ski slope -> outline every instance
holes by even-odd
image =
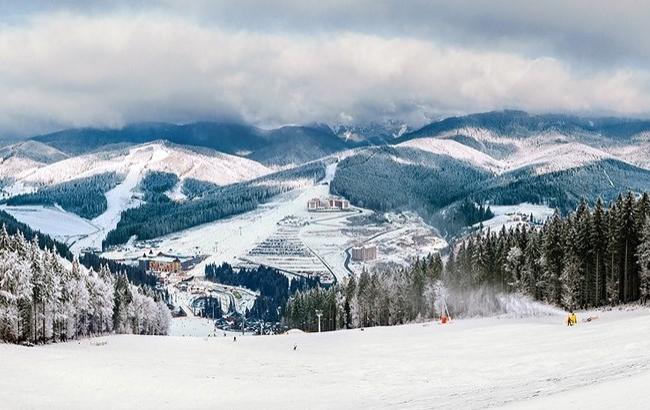
[[[136,403],[139,409],[250,408],[293,409],[349,408],[450,409],[510,408],[515,409],[575,409],[646,408],[646,387],[650,377],[650,316],[647,311],[598,312],[599,319],[570,328],[563,324],[563,317],[553,316],[539,318],[458,320],[448,325],[429,323],[313,334],[241,337],[235,343],[231,337],[178,337],[114,336],[32,348],[0,344],[3,365],[0,374],[0,395],[6,408],[129,409]]]

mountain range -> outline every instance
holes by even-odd
[[[70,187],[50,188],[86,177],[80,185],[103,183],[102,188],[89,191],[95,196],[129,181],[128,194],[140,191],[138,183],[150,173],[175,175],[169,192],[160,192],[150,198],[164,194],[175,202],[194,201],[201,195],[214,195],[219,188],[241,183],[245,192],[260,184],[286,184],[289,178],[310,178],[321,174],[311,164],[307,175],[299,172],[273,177],[278,171],[284,172],[320,161],[339,161],[330,192],[347,197],[354,204],[382,211],[408,209],[417,211],[434,222],[444,225],[460,204],[468,202],[493,204],[542,203],[564,211],[572,208],[582,199],[592,202],[599,198],[609,201],[627,190],[638,192],[650,190],[650,120],[603,117],[582,117],[559,114],[534,115],[519,111],[498,111],[441,119],[413,131],[397,121],[359,126],[314,124],[266,129],[244,124],[200,122],[188,124],[148,123],[134,124],[118,129],[81,128],[34,136],[0,149],[0,175],[4,196],[21,203],[41,203],[28,195],[47,187],[52,192],[70,192]],[[264,182],[251,183],[266,175],[270,176]],[[93,210],[100,211],[106,207],[100,203]],[[268,199],[270,193],[255,193]],[[238,187],[236,196],[241,199],[242,191]],[[106,177],[87,179],[100,174]],[[285,191],[275,189],[273,195]]]

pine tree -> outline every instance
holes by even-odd
[[[550,221],[545,227],[543,238],[543,274],[546,287],[544,290],[545,301],[559,305],[562,304],[562,287],[561,278],[564,268],[564,254],[563,249],[565,242],[563,239],[563,230],[562,221],[557,213],[552,216]]]
[[[510,280],[508,284],[510,289],[511,290],[518,293],[524,293],[526,289],[523,279],[523,273],[524,260],[523,253],[519,247],[515,246],[510,249],[507,257],[505,270],[510,275]]]
[[[643,303],[646,303],[650,297],[650,217],[646,217],[645,223],[643,227],[641,244],[639,246],[637,250],[637,258],[640,270],[639,269],[640,277],[640,296]]]
[[[602,201],[599,198],[593,211],[589,242],[591,250],[592,260],[592,268],[591,283],[593,283],[592,293],[588,296],[590,306],[600,306],[606,299],[606,270],[607,234],[607,223]]]

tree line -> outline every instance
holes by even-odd
[[[67,245],[53,239],[49,236],[38,231],[32,230],[29,226],[18,221],[12,216],[4,211],[0,210],[0,225],[4,227],[9,235],[16,235],[19,231],[27,241],[36,240],[41,250],[51,249],[55,251],[58,255],[72,262],[74,256]],[[79,263],[87,268],[91,268],[97,271],[105,264],[113,272],[122,272],[126,274],[129,281],[138,286],[146,286],[155,287],[158,282],[157,276],[148,273],[139,266],[128,265],[104,258],[93,253],[84,253],[79,258]]]
[[[107,210],[107,201],[104,194],[108,191],[116,186],[123,180],[123,176],[118,175],[114,172],[108,172],[87,177],[72,180],[50,186],[39,188],[37,192],[19,195],[10,198],[5,202],[9,205],[59,205],[65,210],[73,213],[87,219],[95,218]]]
[[[289,299],[285,308],[283,320],[287,326],[308,331],[317,331],[317,310],[321,312],[321,329],[326,331],[347,328],[394,325],[430,318],[435,314],[435,302],[443,271],[443,262],[439,254],[418,260],[412,267],[391,269],[371,274],[365,270],[357,278],[352,276],[342,283],[328,288],[318,287],[296,293]]]
[[[454,285],[467,288],[488,284],[504,291],[521,293],[543,301],[569,309],[613,305],[641,300],[646,301],[650,293],[650,201],[647,194],[637,197],[630,193],[613,201],[607,209],[599,199],[593,208],[582,201],[574,212],[562,218],[558,212],[538,230],[529,230],[524,226],[498,232],[483,232],[471,237],[460,244],[450,258],[447,267],[447,278]]]
[[[446,309],[453,314],[471,314],[471,303],[494,304],[499,295],[518,295],[566,309],[588,308],[640,301],[646,304],[650,298],[650,197],[646,194],[639,196],[629,193],[619,197],[607,207],[599,199],[592,208],[583,200],[572,213],[562,216],[557,212],[540,227],[532,228],[523,225],[495,232],[484,230],[475,233],[453,245],[445,264],[438,254],[417,261],[410,268],[392,269],[371,274],[365,271],[341,284],[327,289],[319,287],[296,293],[287,301],[283,319],[288,326],[314,331],[317,325],[316,309],[322,312],[322,329],[329,330],[344,328],[400,324],[447,313]],[[451,301],[450,295],[471,295],[470,300]]]
[[[248,269],[244,268],[236,269],[226,263],[220,265],[210,264],[205,266],[205,278],[210,281],[228,285],[244,287],[251,290],[260,292],[250,310],[246,312],[246,317],[271,322],[279,322],[282,314],[282,310],[290,296],[296,292],[316,287],[320,284],[317,279],[301,278],[290,278],[273,268],[262,266]]]
[[[105,266],[97,270],[83,268],[76,259],[69,263],[50,249],[42,250],[36,237],[30,242],[20,232],[11,236],[4,227],[0,231],[0,340],[13,343],[63,341],[110,332],[145,334],[167,334],[172,315],[166,304],[149,290],[140,288],[130,283],[124,274],[115,275]]]

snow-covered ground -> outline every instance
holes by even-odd
[[[0,208],[10,214],[20,222],[24,223],[37,230],[65,243],[69,244],[82,237],[98,231],[98,227],[91,222],[74,214],[67,212],[59,207],[31,206],[6,206],[2,205]]]
[[[214,320],[196,317],[178,317],[180,318],[172,318],[169,335],[177,337],[231,337],[236,336],[238,337],[242,336],[242,332],[225,331],[214,327]],[[252,336],[248,332],[245,336]]]
[[[249,408],[303,409],[308,408],[394,408],[405,409],[458,408],[609,409],[614,408],[647,409],[647,384],[650,380],[650,316],[647,311],[619,312],[598,312],[599,319],[567,328],[560,316],[520,319],[483,319],[459,320],[447,325],[429,323],[324,333],[245,337],[183,337],[113,336],[31,348],[1,344],[0,395],[4,408],[129,409],[136,405],[140,409]]]
[[[533,223],[537,224],[544,223],[545,220],[553,215],[555,211],[551,208],[545,205],[539,205],[527,203],[522,203],[517,205],[508,205],[504,206],[498,205],[491,205],[490,208],[495,216],[488,220],[482,222],[485,231],[498,232],[503,226],[507,229],[513,228],[517,226],[525,224],[530,226]],[[534,217],[532,223],[530,220],[531,215]],[[476,227],[481,224],[475,224]]]
[[[482,152],[450,139],[432,138],[418,138],[399,144],[401,146],[418,149],[432,153],[442,155],[446,155],[472,164],[497,173],[506,169],[506,164],[489,156]]]

